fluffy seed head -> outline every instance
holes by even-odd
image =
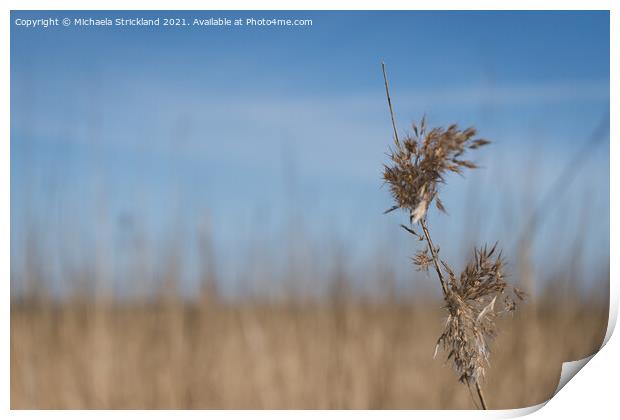
[[[490,143],[483,139],[474,139],[476,132],[474,128],[461,130],[454,124],[446,128],[435,128],[427,132],[425,119],[423,118],[419,127],[413,123],[413,135],[408,135],[402,142],[395,138],[394,145],[389,154],[391,162],[384,167],[383,179],[389,184],[395,204],[389,211],[399,208],[409,211],[412,224],[423,218],[433,200],[440,211],[446,211],[438,195],[438,184],[444,182],[444,177],[447,172],[453,172],[461,174],[464,168],[477,168],[473,162],[461,158],[467,149],[475,149]]]
[[[448,278],[448,292],[444,297],[448,314],[444,330],[437,342],[437,348],[442,347],[448,354],[448,360],[451,360],[461,382],[472,384],[484,376],[490,352],[490,344],[497,334],[495,319],[500,314],[515,311],[516,302],[513,296],[520,300],[524,299],[523,292],[508,285],[504,277],[503,260],[500,254],[495,255],[496,246],[489,250],[485,247],[475,250],[473,258],[458,277],[452,271],[446,263],[442,261],[443,268]],[[504,300],[504,308],[498,308],[497,299]]]

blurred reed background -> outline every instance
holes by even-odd
[[[154,260],[145,260],[150,248],[163,245],[132,238],[123,259],[99,255],[99,260],[83,260],[79,269],[64,267],[63,287],[51,287],[44,254],[36,247],[45,231],[33,232],[25,252],[28,261],[19,278],[22,288],[11,300],[11,408],[347,408],[372,409],[473,408],[471,398],[464,386],[457,386],[453,372],[440,358],[430,359],[445,318],[433,278],[413,270],[408,261],[396,263],[379,248],[363,267],[352,267],[345,246],[338,246],[337,238],[323,253],[304,234],[304,218],[298,215],[283,243],[276,248],[278,259],[251,243],[237,255],[239,265],[248,274],[226,279],[218,270],[218,250],[205,228],[192,240],[171,237]],[[586,357],[599,349],[607,327],[609,266],[584,271],[579,244],[587,233],[587,218],[576,225],[575,242],[543,279],[526,253],[532,244],[527,240],[506,258],[513,264],[510,280],[531,293],[529,300],[512,319],[503,320],[485,386],[492,408],[512,408],[538,404],[551,396],[557,385],[562,362]],[[197,252],[201,267],[192,275],[183,272],[185,253]],[[126,282],[117,292],[111,287],[118,272]],[[471,239],[461,238],[456,243],[466,254]],[[237,283],[235,290],[226,292],[225,283]],[[403,245],[413,255],[415,242]],[[589,287],[583,287],[583,275],[588,275]],[[188,293],[186,283],[198,285]],[[126,260],[134,262],[130,267],[120,266]],[[394,271],[404,265],[403,274]]]
[[[509,281],[531,295],[514,319],[503,319],[484,387],[491,408],[515,408],[541,403],[556,389],[562,362],[586,357],[599,349],[607,327],[609,279],[609,16],[603,13],[448,13],[315,12],[297,16],[314,18],[313,28],[226,31],[111,29],[32,31],[11,27],[11,408],[473,408],[471,397],[441,357],[431,359],[445,317],[435,279],[415,270],[409,259],[419,245],[397,226],[402,215],[382,215],[392,202],[380,176],[391,134],[379,64],[382,57],[390,64],[393,95],[400,127],[426,113],[432,125],[473,125],[494,144],[475,159],[482,168],[464,179],[453,178],[443,192],[449,218],[432,211],[428,222],[446,258],[460,268],[475,244],[498,239],[508,263]],[[462,67],[437,65],[448,57]],[[13,16],[36,17],[38,12],[12,12]],[[427,40],[412,51],[410,38]],[[175,13],[188,19],[198,12]],[[206,17],[227,14],[200,12]]]
[[[431,358],[445,315],[440,309],[441,301],[432,297],[392,295],[374,299],[358,297],[347,291],[347,272],[333,278],[333,291],[325,300],[244,298],[233,302],[219,298],[216,291],[217,282],[209,283],[203,294],[187,300],[174,293],[176,272],[167,272],[170,290],[148,300],[129,302],[103,296],[75,296],[58,301],[43,296],[11,301],[11,408],[118,408],[329,409],[473,409],[471,398],[465,387],[457,385],[454,372],[441,361]],[[549,398],[557,386],[562,362],[582,358],[598,350],[606,330],[608,311],[604,294],[587,297],[566,289],[565,277],[549,285],[543,298],[535,299],[513,318],[500,323],[501,333],[494,345],[495,352],[484,386],[491,408],[515,408],[537,404]]]

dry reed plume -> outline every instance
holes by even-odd
[[[447,263],[439,257],[439,247],[434,246],[426,221],[428,209],[433,202],[439,210],[445,212],[445,208],[439,196],[439,185],[445,183],[445,177],[449,172],[462,174],[464,169],[473,169],[478,166],[463,157],[466,152],[490,144],[486,139],[475,138],[476,130],[471,127],[461,131],[455,123],[447,128],[435,128],[427,130],[425,117],[418,126],[413,123],[413,136],[407,135],[401,143],[398,136],[384,63],[382,65],[386,93],[394,135],[394,144],[389,153],[390,164],[385,165],[383,178],[389,185],[395,204],[386,213],[400,208],[409,214],[409,226],[400,225],[421,241],[426,241],[426,249],[417,253],[413,260],[418,269],[425,270],[432,264],[440,282],[448,315],[443,332],[437,341],[435,355],[441,346],[448,354],[447,359],[451,361],[460,381],[468,386],[474,386],[483,409],[488,408],[480,386],[490,355],[490,342],[497,336],[496,317],[502,313],[511,312],[516,309],[516,301],[525,298],[522,292],[506,283],[501,252],[496,252],[496,245],[489,249],[485,246],[475,251],[473,259],[458,277]],[[418,234],[413,227],[416,223],[420,225],[423,235]],[[503,307],[499,310],[497,303],[498,298],[503,301]]]

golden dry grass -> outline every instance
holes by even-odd
[[[53,408],[274,408],[320,409],[325,408],[396,409],[474,408],[467,388],[457,383],[454,372],[440,360],[431,359],[435,343],[443,325],[439,302],[363,302],[350,299],[329,303],[191,303],[171,299],[155,304],[91,303],[76,301],[61,304],[13,302],[11,306],[11,409]],[[604,336],[607,320],[607,305],[575,302],[571,304],[551,302],[530,305],[513,319],[501,320],[501,333],[494,345],[494,354],[484,387],[491,408],[515,408],[540,403],[551,395],[557,385],[562,361],[585,357],[598,349]]]

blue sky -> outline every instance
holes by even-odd
[[[403,133],[425,113],[431,124],[473,126],[495,144],[473,158],[484,168],[463,178],[453,178],[443,192],[450,216],[432,214],[430,221],[449,258],[458,263],[470,241],[501,241],[508,248],[539,199],[609,111],[609,14],[604,12],[13,12],[10,19],[49,17],[184,17],[189,20],[214,16],[312,18],[312,27],[51,28],[31,29],[11,25],[11,223],[12,264],[16,279],[24,269],[27,232],[34,231],[51,276],[57,278],[95,256],[109,262],[121,287],[135,258],[137,237],[149,244],[151,267],[172,247],[187,260],[197,260],[196,231],[208,230],[215,244],[220,269],[231,284],[284,265],[282,255],[299,254],[301,263],[320,271],[329,268],[337,249],[344,247],[350,266],[363,267],[380,252],[400,273],[409,270],[407,258],[414,244],[396,228],[405,216],[380,214],[391,204],[387,188],[382,187],[381,171],[391,134],[379,62],[387,62],[398,125]],[[534,242],[543,267],[551,258],[559,270],[570,257],[586,223],[590,233],[582,245],[586,267],[598,266],[609,257],[609,141],[608,136],[589,154],[575,179],[548,212]]]

